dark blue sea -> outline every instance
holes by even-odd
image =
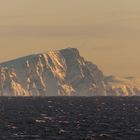
[[[140,140],[140,97],[0,97],[0,140]]]

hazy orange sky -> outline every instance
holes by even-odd
[[[63,48],[72,47],[77,47],[85,58],[92,61],[98,65],[104,72],[106,74],[112,74],[122,76],[135,76],[140,77],[140,0],[71,0],[0,0],[0,61],[3,61],[33,53],[45,52],[49,50],[59,49]]]

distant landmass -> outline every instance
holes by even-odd
[[[140,95],[140,79],[138,79],[131,77],[122,78],[114,76],[105,76],[101,70],[96,65],[91,62],[87,61],[82,57],[80,55],[78,49],[74,48],[68,48],[64,49],[55,51],[51,51],[46,53],[32,55],[20,58],[6,62],[0,64],[0,92],[1,96],[131,96]]]

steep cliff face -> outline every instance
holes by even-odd
[[[65,49],[60,51],[63,56],[65,59],[67,67],[67,69],[66,80],[71,84],[75,91],[76,96],[77,95],[106,95],[105,85],[104,80],[104,76],[102,72],[98,69],[98,67],[90,62],[85,61],[83,57],[81,57],[77,49]]]
[[[47,96],[68,95],[68,96],[75,95],[106,95],[106,87],[104,81],[104,76],[102,72],[98,69],[98,67],[90,62],[85,61],[83,57],[81,57],[77,49],[73,48],[69,48],[64,50],[56,51],[51,51],[47,53],[28,56],[7,62],[1,64],[1,70],[0,74],[1,76],[0,83],[0,87],[1,95],[20,96],[44,96],[49,95]]]

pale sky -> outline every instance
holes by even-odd
[[[50,50],[58,49],[70,47],[77,47],[85,58],[97,64],[99,68],[103,70],[106,75],[111,74],[121,76],[133,76],[140,77],[140,0],[0,0],[0,62],[8,60],[22,56],[35,53],[46,52]]]

